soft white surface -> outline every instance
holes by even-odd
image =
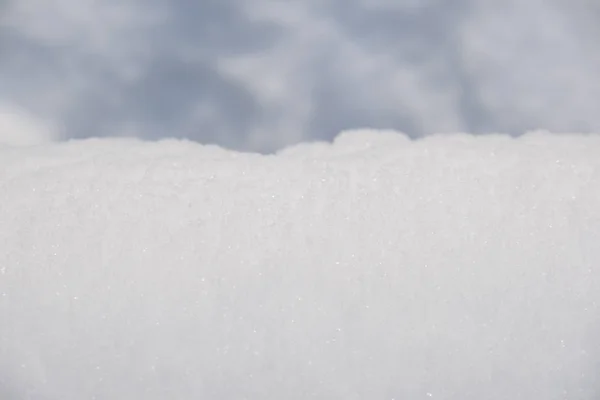
[[[361,132],[341,134],[334,143],[304,144],[271,156],[238,153],[182,141],[144,142],[106,139],[19,148],[0,145],[0,399],[325,399],[596,399],[600,392],[600,136],[531,134],[513,140],[505,136],[472,137],[467,135],[437,136],[414,142],[395,132]]]

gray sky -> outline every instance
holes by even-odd
[[[145,138],[182,137],[237,149],[268,151],[305,140],[330,140],[342,129],[365,127],[398,129],[415,137],[437,132],[504,132],[514,134],[537,128],[558,131],[600,131],[600,7],[594,1],[488,0],[151,0],[0,0],[0,128],[7,135],[62,139],[100,136],[133,136]]]

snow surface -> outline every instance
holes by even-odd
[[[25,147],[0,146],[0,399],[87,399],[598,399],[600,388],[600,136],[533,132],[516,139],[499,135],[476,137],[462,134],[429,137],[415,142],[396,132],[353,131],[339,135],[333,143],[302,144],[273,155],[241,153],[185,141],[144,142],[126,139],[95,139]]]

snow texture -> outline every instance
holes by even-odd
[[[478,399],[598,399],[600,388],[600,136],[533,132],[516,139],[499,135],[475,137],[464,134],[433,136],[414,141],[399,133],[366,131],[343,132],[333,143],[302,144],[271,155],[241,153],[185,141],[144,142],[131,139],[96,139],[23,147],[0,147],[0,398],[45,400],[114,399]]]

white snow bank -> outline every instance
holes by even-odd
[[[600,136],[529,134],[517,139],[500,136],[474,137],[466,135],[435,136],[414,142],[397,133],[361,131],[340,135],[334,144],[304,144],[272,156],[239,153],[182,141],[142,142],[118,139],[81,141],[22,148],[0,148],[0,398],[5,399],[418,399],[593,399],[600,391]]]

